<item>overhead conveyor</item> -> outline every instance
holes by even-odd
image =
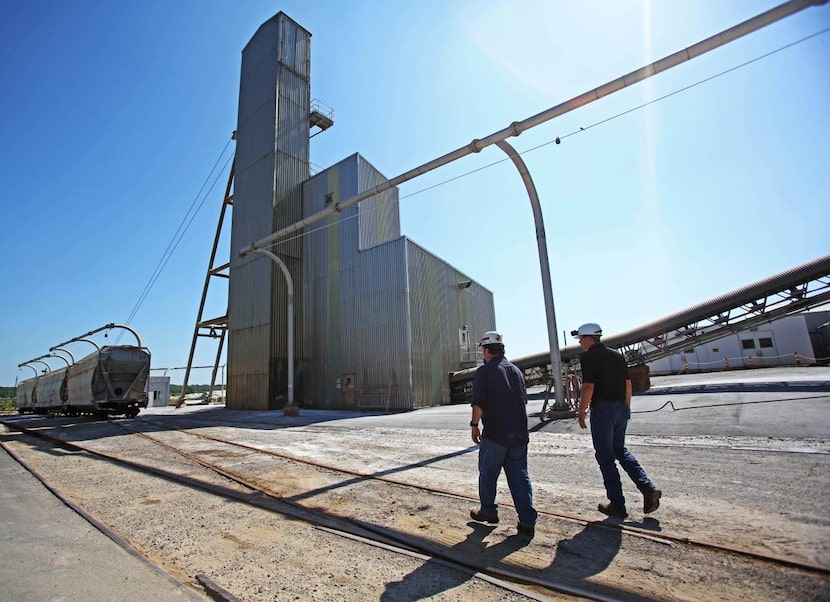
[[[603,343],[624,353],[626,357],[635,358],[637,363],[648,363],[698,345],[792,314],[830,302],[830,254],[822,257],[633,329],[613,335],[603,336]],[[537,382],[548,379],[551,372],[549,351],[510,360],[524,372],[528,382]],[[451,397],[453,401],[462,401],[470,395],[475,367],[450,374]],[[562,365],[566,365],[580,355],[582,349],[576,344],[560,349]]]

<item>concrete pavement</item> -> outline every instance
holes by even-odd
[[[130,554],[63,503],[8,454],[5,449],[0,449],[0,557],[0,599],[18,602],[111,602],[115,600],[129,600],[133,602],[194,601],[208,599],[153,569],[150,564]]]

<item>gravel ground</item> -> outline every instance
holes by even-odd
[[[308,508],[324,509],[331,518],[350,517],[387,529],[436,549],[475,557],[486,564],[563,579],[575,587],[586,587],[618,599],[694,600],[715,597],[725,600],[817,600],[830,598],[828,580],[790,569],[773,569],[729,556],[715,556],[684,545],[673,545],[547,516],[543,517],[533,542],[515,536],[515,517],[504,482],[499,494],[503,521],[497,528],[475,526],[467,519],[470,501],[350,478],[319,468],[302,468],[279,458],[257,455],[171,432],[172,424],[202,423],[204,433],[330,465],[464,495],[476,492],[476,452],[465,431],[403,428],[339,426],[337,422],[288,426],[269,424],[273,416],[195,408],[185,412],[149,414],[129,424],[256,479],[284,498]],[[523,597],[433,562],[387,553],[282,514],[235,503],[79,455],[18,444],[20,454],[79,504],[121,534],[164,569],[189,583],[201,572],[243,600],[517,600]],[[830,486],[827,441],[748,438],[630,437],[629,446],[667,494],[654,518],[642,516],[637,492],[626,482],[632,524],[659,536],[665,532],[830,566],[830,529],[825,498]],[[532,439],[529,464],[538,508],[600,520],[594,509],[603,494],[588,435],[537,432]],[[238,492],[241,487],[161,450],[149,441],[119,432],[112,424],[68,422],[59,430],[87,444],[149,458],[155,466],[209,481]]]

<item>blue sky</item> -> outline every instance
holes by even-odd
[[[495,0],[305,1],[32,0],[7,5],[0,26],[2,180],[5,295],[0,296],[0,385],[9,386],[33,373],[16,365],[47,352],[51,346],[114,321],[135,328],[152,353],[154,367],[185,366],[225,185],[230,134],[235,129],[241,51],[260,24],[281,10],[312,32],[312,95],[335,109],[335,127],[311,140],[311,161],[324,168],[357,151],[390,178],[589,90],[778,5],[766,0],[633,1]],[[711,53],[508,140],[524,155],[543,205],[559,334],[589,320],[601,323],[607,334],[625,330],[830,253],[827,161],[830,126],[830,31],[796,43],[830,27],[830,6],[809,9]],[[494,146],[401,186],[402,232],[494,292],[498,328],[506,337],[508,357],[540,352],[547,348],[545,314],[532,214],[519,174]],[[224,291],[212,285],[207,316],[224,313]],[[216,347],[204,341],[194,363],[211,364]],[[208,382],[209,371],[196,372],[190,382]],[[92,348],[80,343],[69,348],[83,356]],[[130,318],[151,279],[154,284]],[[181,383],[182,371],[168,373]]]

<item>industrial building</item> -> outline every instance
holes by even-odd
[[[702,344],[692,345],[681,351],[648,363],[651,375],[679,374],[687,370],[693,372],[719,371],[732,369],[823,364],[830,362],[830,311],[812,311],[781,317],[716,339]],[[643,352],[648,353],[655,347],[644,341]]]
[[[148,407],[167,407],[170,403],[170,376],[150,376],[147,380],[147,385],[146,390],[148,394]]]
[[[326,207],[370,189],[387,179],[358,153],[311,177],[309,166],[310,129],[331,127],[333,119],[313,109],[310,94],[310,33],[281,12],[261,26],[242,52],[228,293],[227,409],[265,410],[283,407],[287,401],[289,342],[288,306],[293,307],[294,403],[314,408],[407,410],[450,402],[448,373],[475,365],[478,336],[496,326],[493,293],[401,234],[397,188],[393,188],[335,214],[320,227],[270,248],[290,273],[290,281],[274,261],[255,253],[239,257],[241,248]]]

